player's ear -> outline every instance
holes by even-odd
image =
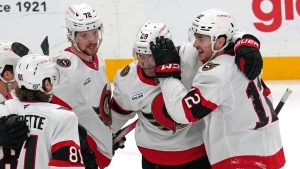
[[[218,39],[216,41],[215,45],[215,49],[218,50],[220,49],[225,45],[226,41],[226,37],[222,36],[218,37]]]
[[[47,78],[43,80],[43,87],[42,87],[45,92],[47,93],[51,91],[52,91],[53,85],[51,83],[49,78]]]

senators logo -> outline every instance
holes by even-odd
[[[130,66],[128,64],[125,68],[124,67],[120,73],[120,76],[123,77],[124,77],[128,74],[130,70]]]
[[[58,59],[57,62],[58,65],[62,67],[66,68],[71,66],[71,61],[68,59]]]
[[[203,66],[202,71],[207,71],[212,69],[220,65],[221,64],[216,64],[212,62],[209,62],[207,63]]]

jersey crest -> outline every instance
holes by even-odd
[[[210,61],[210,62],[207,63],[203,66],[202,71],[207,71],[212,69],[220,65],[221,64],[217,64]]]
[[[58,59],[57,61],[57,64],[61,67],[62,67],[66,68],[71,66],[71,61],[68,59],[64,59],[66,58],[62,59]]]
[[[161,130],[163,131],[167,131],[172,130],[174,134],[176,131],[176,129],[181,129],[187,126],[187,124],[180,124],[175,122],[169,115],[167,111],[163,100],[163,96],[162,93],[159,93],[153,100],[152,105],[151,103],[152,114],[146,114],[142,112],[142,113],[149,121],[149,122],[157,127]]]
[[[130,70],[130,66],[128,65],[122,69],[120,73],[120,76],[123,77],[127,76],[127,74],[128,74]]]

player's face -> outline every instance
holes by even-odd
[[[13,73],[10,71],[5,71],[3,74],[2,78],[6,81],[8,82],[7,87],[9,91],[13,89],[16,89],[17,88],[17,84],[15,80],[14,79],[14,73]]]
[[[198,52],[198,56],[199,60],[203,63],[207,62],[213,54],[213,52],[211,46],[211,41],[210,36],[199,34],[195,33],[194,35],[195,37],[195,41],[193,45],[197,50]]]
[[[152,54],[137,54],[138,61],[141,66],[143,69],[146,75],[150,77],[154,77],[155,73],[155,63],[154,58]]]
[[[88,55],[92,56],[96,54],[100,45],[102,41],[101,33],[100,33],[99,29],[95,29],[87,31],[79,32],[78,32],[75,37],[75,40],[80,50],[87,55]]]

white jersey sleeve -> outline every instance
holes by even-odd
[[[128,73],[130,73],[125,71],[131,71],[129,65],[124,68],[118,71],[114,79],[114,88],[113,95],[111,103],[112,119],[112,129],[113,133],[115,133],[120,130],[123,125],[130,119],[134,117],[136,114],[136,112],[134,112],[134,107],[132,107],[130,100],[127,99],[129,98],[126,94],[126,89],[122,88],[129,84],[123,84],[129,81],[128,80],[124,81],[123,79],[122,81],[123,75],[121,74]]]
[[[192,89],[186,90],[183,85],[179,80],[172,78],[160,79],[162,91],[165,99],[164,99],[168,112],[172,112],[170,115],[175,121],[183,123],[191,123],[196,121],[204,117],[210,113],[214,110],[221,104],[222,100],[221,91],[221,87],[223,83],[223,79],[226,79],[226,74],[223,66],[218,66],[221,64],[217,64],[210,62],[201,67],[198,71],[196,76],[194,77]],[[197,120],[193,114],[197,114]]]
[[[80,151],[80,147],[78,129],[78,120],[75,114],[64,110],[60,110],[61,112],[59,113],[65,114],[64,117],[60,118],[60,122],[55,126],[53,126],[53,131],[51,141],[51,154],[52,158],[49,162],[49,167],[52,169],[70,168],[71,167],[75,169],[76,168],[85,168],[83,165],[83,161],[82,156]]]

